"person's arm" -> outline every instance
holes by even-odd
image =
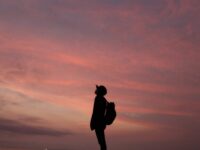
[[[96,103],[96,99],[95,99],[93,107],[93,110],[90,123],[90,129],[93,130],[94,130],[95,126],[95,111]]]

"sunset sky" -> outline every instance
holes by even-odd
[[[97,84],[106,86],[108,90],[106,97],[109,101],[114,101],[116,105],[117,117],[113,125],[106,127],[106,137],[109,150],[200,150],[200,40],[200,0],[194,0],[0,0],[0,150],[99,150],[95,133],[90,131],[89,124],[93,106],[95,86]]]

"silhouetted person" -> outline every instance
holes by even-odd
[[[105,137],[104,131],[106,127],[105,116],[106,107],[107,101],[104,96],[107,94],[107,90],[104,86],[100,85],[102,86],[96,86],[96,90],[95,92],[96,96],[94,102],[93,113],[91,119],[90,126],[91,130],[95,130],[95,131],[101,150],[105,150],[107,149]]]

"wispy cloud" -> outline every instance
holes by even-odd
[[[63,136],[73,134],[69,131],[60,131],[53,129],[45,128],[43,127],[33,126],[25,124],[19,122],[14,120],[4,119],[1,118],[0,121],[0,127],[1,133],[5,133],[7,132],[13,134],[25,135],[29,135],[48,136]]]

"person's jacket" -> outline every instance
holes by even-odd
[[[106,126],[105,121],[105,115],[107,100],[102,96],[96,96],[95,99],[94,103],[92,116],[91,120],[90,125],[91,130],[97,129],[101,129],[103,128],[104,130]]]

